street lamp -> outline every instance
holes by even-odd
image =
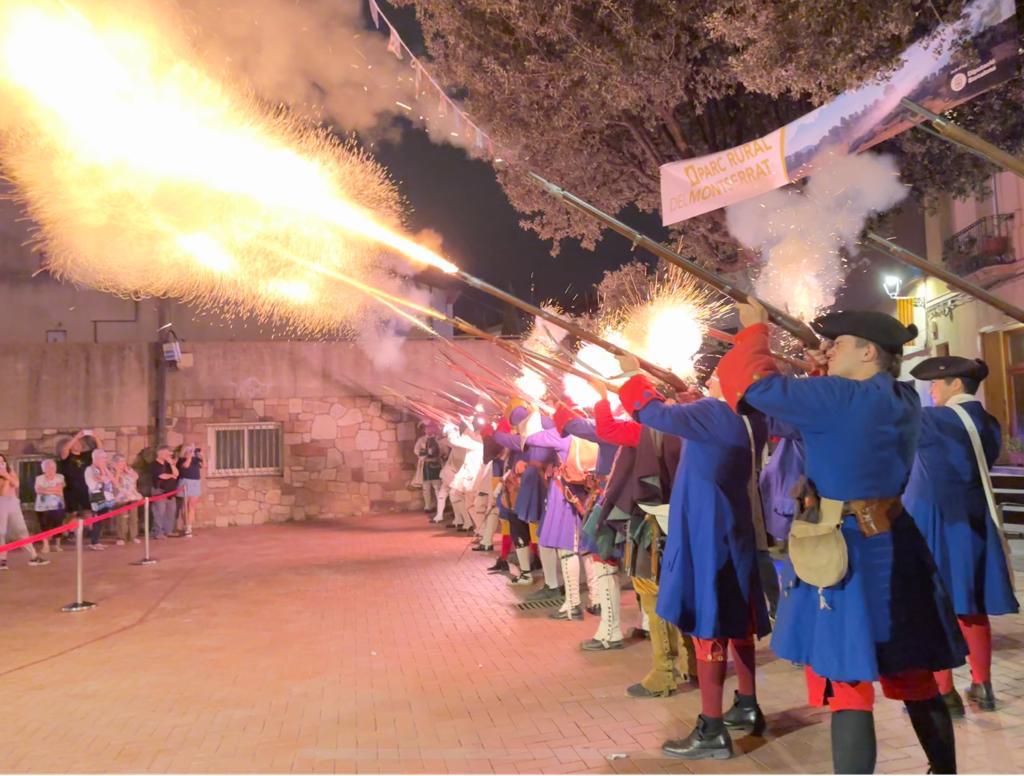
[[[883,279],[883,288],[886,294],[892,299],[898,298],[901,288],[901,281],[899,277],[892,275],[886,275]]]

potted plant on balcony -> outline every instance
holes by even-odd
[[[978,254],[985,257],[993,257],[1003,255],[1007,250],[1009,246],[1009,240],[1007,236],[999,235],[988,235],[981,239],[978,249]]]

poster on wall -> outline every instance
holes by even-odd
[[[971,99],[1017,74],[1018,35],[1014,0],[977,0],[966,7],[960,21],[939,28],[930,38],[912,45],[902,56],[902,63],[886,78],[843,93],[830,102],[762,138],[722,152],[661,165],[660,174],[662,221],[667,226],[775,189],[828,165],[830,159],[863,151],[910,128],[921,120],[899,104],[905,98],[938,114]],[[968,59],[959,52],[965,49],[953,44],[965,35],[978,57]]]

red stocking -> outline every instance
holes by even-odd
[[[512,539],[510,535],[502,535],[501,540],[500,558],[503,560],[507,560],[512,548]]]
[[[752,639],[745,639],[741,640],[731,639],[730,643],[734,664],[734,669],[737,677],[738,691],[740,695],[752,697],[756,695],[756,676],[755,647]]]
[[[697,673],[701,699],[702,713],[706,718],[719,719],[723,716],[723,691],[727,665],[726,660],[727,648],[725,639],[703,639],[693,638],[696,655]]]
[[[940,693],[947,694],[954,690],[954,684],[952,670],[945,670],[943,671],[934,672],[934,677],[938,685]]]
[[[991,628],[987,614],[977,615],[958,615],[960,627],[969,649],[969,661],[971,668],[973,683],[990,682],[991,676],[992,645]]]

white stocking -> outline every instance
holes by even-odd
[[[562,550],[559,554],[560,566],[566,589],[566,596],[565,603],[562,607],[563,611],[570,611],[581,605],[580,583],[580,565],[579,556],[574,552]]]
[[[545,585],[550,588],[555,589],[559,588],[558,573],[558,552],[555,548],[540,546],[539,553],[544,577]]]
[[[597,591],[597,601],[601,606],[601,613],[600,622],[594,638],[599,641],[606,642],[614,642],[623,640],[620,617],[620,599],[621,593],[618,580],[617,568],[606,564],[598,564],[596,581]]]

